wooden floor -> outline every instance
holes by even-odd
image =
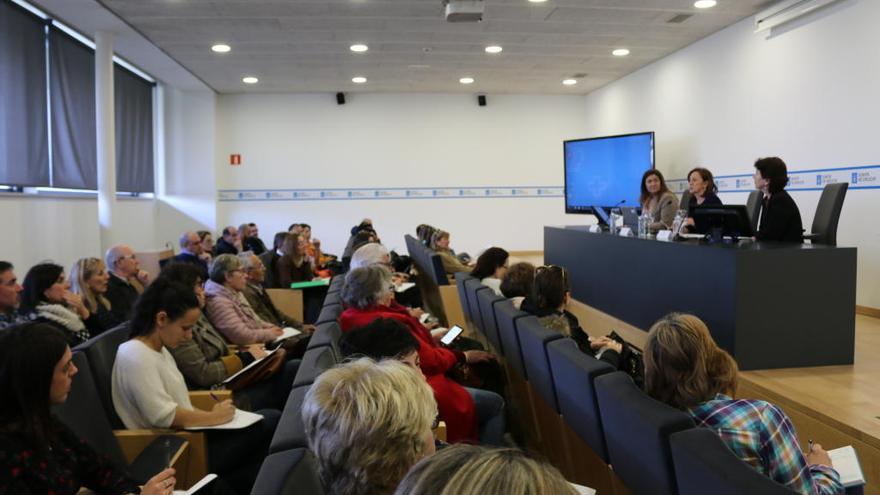
[[[809,440],[819,442],[826,450],[852,444],[857,451],[867,483],[865,494],[880,495],[880,319],[856,314],[855,363],[851,366],[838,366],[748,371],[740,373],[738,396],[766,400],[779,406],[790,416],[796,427],[801,445],[806,446]],[[644,345],[646,335],[644,331],[574,300],[569,309],[581,320],[581,325],[592,335],[600,336],[614,329],[627,340],[640,347]],[[538,265],[542,263],[542,256],[535,253],[511,253],[511,263],[522,260]]]

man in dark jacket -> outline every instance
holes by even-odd
[[[238,229],[234,226],[229,226],[223,229],[221,238],[214,247],[214,258],[222,254],[228,254],[237,255],[241,250],[241,243],[238,237]]]
[[[105,262],[110,275],[107,291],[105,295],[111,305],[111,310],[119,319],[127,321],[131,318],[131,312],[135,302],[149,282],[149,274],[140,269],[139,263],[131,247],[126,245],[118,245],[109,248],[105,256]]]
[[[208,281],[208,263],[202,258],[203,250],[201,241],[197,233],[193,231],[188,231],[181,235],[180,242],[181,252],[173,258],[175,262],[189,263],[197,266],[200,269],[202,281]]]
[[[259,256],[264,253],[267,249],[264,243],[259,237],[259,231],[258,226],[254,223],[249,223],[243,224],[239,227],[239,235],[241,239],[242,247],[242,251],[250,251]]]

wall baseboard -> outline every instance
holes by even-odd
[[[880,308],[876,308],[865,306],[856,305],[856,314],[868,316],[876,318],[880,318]]]

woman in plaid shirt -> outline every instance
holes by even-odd
[[[646,392],[656,399],[689,413],[698,427],[705,427],[714,430],[737,456],[760,472],[797,493],[814,495],[844,494],[844,489],[827,453],[820,445],[814,444],[806,455],[800,449],[792,422],[782,410],[772,404],[758,400],[732,398],[736,391],[738,369],[736,363],[728,353],[717,346],[704,323],[693,315],[672,313],[657,321],[650,330],[644,354]]]

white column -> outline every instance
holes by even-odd
[[[98,212],[102,252],[114,244],[112,236],[113,220],[116,207],[116,172],[114,79],[113,56],[113,33],[100,31],[95,36],[96,49],[95,54],[96,136],[97,164]]]

